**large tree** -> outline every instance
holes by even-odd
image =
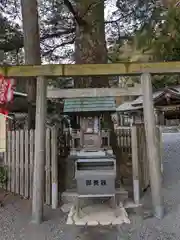
[[[106,0],[105,4],[111,11],[111,5],[116,9],[110,12],[106,18],[105,24],[106,42],[109,49],[114,50],[110,52],[109,59],[114,62],[129,60],[124,52],[124,44],[126,39],[132,45],[139,48],[142,52],[134,52],[131,60],[140,61],[147,61],[147,55],[144,57],[139,56],[150,49],[150,60],[156,60],[160,61],[169,60],[178,60],[179,54],[177,50],[179,45],[178,40],[178,21],[179,11],[175,3],[177,1],[160,1],[148,0],[144,1],[140,0],[135,1],[131,0],[118,0],[114,1]],[[40,23],[41,53],[43,58],[47,61],[60,62],[65,58],[72,62],[76,60],[78,63],[78,56],[74,54],[72,46],[76,39],[76,49],[79,36],[78,32],[82,30],[85,18],[89,21],[91,11],[93,6],[97,5],[97,1],[87,1],[79,8],[79,1],[70,0],[42,0],[39,1]],[[2,12],[1,16],[2,20],[1,34],[0,49],[7,51],[13,50],[13,57],[18,53],[18,49],[23,47],[23,35],[21,27],[14,20],[20,13],[19,1],[9,0],[0,0],[0,5]],[[158,79],[156,86],[162,86],[164,80],[160,81]],[[157,35],[155,30],[158,26],[160,30]],[[12,64],[12,58],[7,54],[8,58]],[[97,46],[97,52],[95,51],[96,56],[99,50]],[[176,6],[176,11],[171,7]],[[86,35],[84,27],[84,37]],[[169,30],[172,34],[167,34]],[[79,80],[79,86],[82,85]],[[160,26],[164,26],[163,30]],[[162,24],[164,20],[165,24]],[[17,58],[15,58],[15,63]],[[83,80],[85,85],[85,80]]]
[[[76,27],[75,50],[75,62],[79,64],[84,63],[107,63],[107,51],[105,38],[104,15],[104,1],[94,0],[85,1],[81,0],[78,0],[76,7],[78,16],[82,16],[79,22],[76,21]],[[96,79],[86,78],[82,78],[77,80],[76,86],[83,87],[87,86],[96,87],[103,87],[108,86],[108,78],[96,77]]]
[[[86,1],[82,0],[76,1],[76,5],[73,10],[70,6],[68,6],[69,10],[73,11],[73,13],[76,18],[76,27],[75,50],[75,62],[79,64],[82,63],[107,63],[108,59],[105,35],[105,26],[104,13],[105,1],[93,0]],[[76,87],[94,87],[98,88],[103,87],[109,87],[109,77],[99,77],[97,76],[95,77],[82,78],[76,79],[76,84],[75,82]],[[120,159],[118,152],[116,135],[114,131],[114,126],[110,115],[111,114],[107,113],[104,115],[104,119],[107,123],[108,127],[111,131],[110,138],[110,142],[117,159],[118,167],[119,165]],[[116,169],[120,170],[119,166],[118,168]]]
[[[30,65],[40,65],[41,63],[40,42],[39,31],[38,16],[37,7],[37,3],[36,1],[28,0],[21,0],[22,17],[23,21],[23,33],[25,56],[25,64]],[[35,127],[35,114],[36,88],[36,79],[34,78],[29,78],[27,82],[28,104],[28,129],[34,129]]]
[[[82,16],[77,7],[78,2],[71,0],[46,0],[48,1],[41,0],[39,2],[40,24],[41,29],[40,33],[42,54],[46,60],[61,61],[64,57],[73,59],[73,51],[71,47],[75,40],[76,27],[76,23],[81,24],[81,20],[89,13],[91,9],[84,9],[85,11]],[[8,20],[12,26],[19,25],[18,32],[15,37],[14,34],[9,34],[7,38],[6,31],[3,31],[5,40],[2,46],[0,42],[0,48],[6,49],[6,51],[22,48],[23,46],[23,34],[20,24],[21,18],[20,5],[19,0],[0,0],[0,6],[2,13],[3,17],[8,15]],[[122,37],[128,35],[130,29],[128,24],[126,28],[127,30],[126,32],[123,24],[128,21],[128,22],[132,22],[132,17],[127,17],[128,14],[126,13],[127,9],[122,10],[117,0],[117,10],[114,12],[110,11],[110,12],[106,18],[105,25],[107,40],[109,44],[118,40]],[[109,0],[105,0],[105,7],[111,10],[111,6],[115,7],[116,0],[113,2]],[[87,7],[89,3],[93,6],[97,4],[97,1],[87,1]],[[131,5],[130,0],[122,2],[128,6]],[[132,11],[130,8],[130,12],[132,16]],[[121,31],[123,34],[122,36]]]

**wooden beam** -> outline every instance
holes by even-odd
[[[60,76],[64,77],[75,76],[98,76],[103,75],[101,76],[114,75],[139,75],[145,72],[155,74],[169,74],[180,73],[180,62],[152,62],[146,63],[128,62],[126,63],[104,64],[68,64],[64,65],[60,64],[52,64],[37,66],[26,66],[28,65],[20,66],[6,66],[0,67],[0,74],[7,76],[14,77],[47,76]]]
[[[91,97],[106,97],[110,96],[114,97],[119,96],[137,96],[142,95],[141,87],[139,86],[135,87],[127,88],[92,88],[74,89],[48,89],[47,93],[47,97],[50,98],[72,98]]]

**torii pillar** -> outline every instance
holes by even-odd
[[[161,172],[159,154],[159,153],[156,135],[156,127],[154,111],[153,100],[152,88],[151,75],[148,73],[143,73],[141,76],[141,81],[143,96],[143,102],[144,118],[145,130],[147,145],[147,149],[149,164],[150,183],[151,189],[152,199],[155,217],[162,219],[164,215],[163,198],[162,199]]]

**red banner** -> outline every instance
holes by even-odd
[[[3,105],[7,103],[12,101],[13,100],[14,86],[14,80],[12,79],[7,79],[3,77],[5,76],[0,75],[0,104]]]
[[[0,75],[0,105],[4,105],[0,108],[0,114],[6,115],[6,116],[8,115],[8,111],[5,106],[7,106],[5,105],[13,100],[14,90],[14,79],[10,79],[6,78],[2,75]]]

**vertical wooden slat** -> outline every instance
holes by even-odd
[[[8,155],[7,157],[8,153],[8,135],[6,130],[6,149],[6,150],[4,154],[4,165],[7,166],[7,165]],[[6,129],[7,129],[7,123],[6,125]]]
[[[124,128],[123,130],[123,150],[125,153],[126,140],[126,133]]]
[[[20,195],[23,196],[24,196],[24,130],[20,130]]]
[[[16,159],[15,157],[16,165],[16,187],[15,191],[17,195],[18,194],[20,193],[20,133],[19,131],[15,131],[16,133]]]
[[[15,146],[16,148],[15,143],[15,131],[12,131],[11,133],[12,137],[12,141],[11,146],[12,155],[11,170],[11,192],[14,193],[15,193],[15,181],[16,177],[15,173],[16,175],[15,164]]]
[[[121,150],[123,153],[124,149],[123,151],[124,147],[124,143],[123,145],[124,141],[124,135],[123,137],[124,133],[122,128],[120,131],[120,135],[121,139],[120,137],[121,143]]]
[[[120,141],[119,130],[118,129],[116,130],[117,140],[118,145],[120,148]]]
[[[45,184],[45,200],[46,204],[50,205],[51,203],[51,173],[50,169],[51,163],[50,157],[51,159],[51,129],[49,128],[47,128],[46,133],[46,155],[45,172],[45,177],[46,175],[45,180],[46,178],[45,182],[46,186]]]
[[[120,142],[120,149],[122,153],[123,151],[123,129],[121,129],[119,130]]]
[[[7,130],[6,133],[6,150],[4,154],[4,164],[6,168],[8,164],[8,139]],[[8,182],[6,182],[6,184],[2,187],[6,190],[7,190],[7,186]],[[6,125],[6,130],[7,128],[7,123]]]
[[[8,142],[7,140],[8,148],[8,160],[7,164],[8,168],[8,177],[7,190],[10,191],[11,189],[11,131],[8,131]]]
[[[163,173],[163,169],[162,156],[162,139],[161,132],[159,127],[156,127],[156,140],[158,148],[159,156],[160,163],[161,173]]]
[[[137,136],[137,130],[136,126],[132,126],[131,134],[132,148],[132,161],[133,177],[133,184],[134,200],[135,204],[139,204],[140,199],[140,195],[139,178],[139,168],[138,157],[138,153]]]
[[[144,152],[144,161],[146,165],[146,189],[150,184],[150,180],[149,167],[149,163],[147,151],[148,145],[146,139],[145,132],[145,128],[143,128],[143,132],[144,142],[144,150],[143,148]]]
[[[119,129],[119,133],[120,141],[120,150],[122,153],[123,149],[123,136],[122,129]]]
[[[110,147],[110,141],[111,135],[111,131],[109,131],[111,130],[107,131],[107,143],[109,149]],[[116,138],[117,140],[117,136],[116,134]]]
[[[136,125],[137,133],[137,141],[138,153],[138,157],[139,173],[139,180],[140,190],[144,189],[144,161],[142,153],[143,153],[144,144],[142,136],[142,130],[141,125],[137,124],[139,125]]]
[[[146,175],[147,167],[147,162],[145,158],[146,155],[145,152],[146,145],[144,135],[144,130],[141,126],[141,128],[140,131],[141,129],[140,135],[141,133],[141,137],[140,141],[141,140],[140,144],[141,148],[141,155],[142,169],[142,173],[143,179],[142,188],[143,190],[146,189],[147,185],[146,187],[147,183],[147,173]]]
[[[163,145],[162,134],[161,129],[162,128],[158,127],[160,140],[160,148],[161,162],[161,173],[163,174],[164,169],[163,164]]]
[[[30,143],[29,141],[30,147],[29,145],[30,151],[29,155],[30,161],[30,196],[32,199],[32,191],[33,181],[33,177],[34,161],[34,131],[32,128],[30,131]]]
[[[125,145],[125,150],[127,154],[128,151],[128,132],[125,128],[125,139],[124,137]]]
[[[129,153],[130,143],[129,142],[130,138],[129,137],[129,129],[127,129],[126,132],[126,144],[125,142],[126,146],[127,151],[126,149],[128,155]]]
[[[148,189],[146,188],[148,187],[150,182],[149,171],[149,167],[147,151],[147,143],[145,135],[145,131],[144,126],[141,126],[141,142],[139,144],[141,147],[142,145],[141,150],[141,157],[142,171],[141,176],[142,174],[142,180],[141,184],[142,186],[142,190]]]
[[[55,126],[52,130],[51,135],[51,162],[52,170],[51,174],[52,178],[51,177],[52,185],[52,208],[55,209],[58,207],[58,166],[57,149],[57,137],[56,130]]]
[[[125,139],[126,143],[125,141],[126,147],[126,151],[128,155],[129,152],[130,145],[129,140],[130,140],[129,135],[129,129],[127,129],[126,132],[126,141]]]
[[[132,147],[131,138],[132,137],[131,134],[131,129],[129,129],[129,151],[131,155],[132,151]]]
[[[127,145],[126,142],[127,137],[126,139],[127,134],[126,129],[123,130],[124,132],[123,136],[124,134],[124,144],[123,142],[124,148],[125,153],[127,151],[126,148]]]
[[[27,198],[29,197],[29,179],[30,181],[29,176],[29,164],[30,166],[29,161],[29,131],[27,130],[25,130],[25,139],[24,143],[25,143],[24,145],[25,149],[25,190],[24,188],[25,192],[24,194],[25,198]]]

